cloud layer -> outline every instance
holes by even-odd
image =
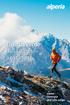
[[[38,42],[42,36],[37,33],[32,31],[32,29],[30,25],[26,25],[24,21],[24,19],[23,19],[15,13],[5,13],[3,17],[0,18],[0,40],[2,43],[5,42],[9,42],[9,41],[13,42],[17,42],[18,44],[18,42],[31,43]]]

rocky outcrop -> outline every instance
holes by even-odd
[[[70,105],[70,84],[68,82],[62,81],[52,79],[52,80],[48,77],[39,76],[35,75],[31,75],[27,73],[25,76],[24,72],[15,71],[13,68],[9,67],[0,67],[0,105]]]

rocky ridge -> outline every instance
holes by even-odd
[[[15,70],[11,67],[4,67],[0,66],[0,105],[70,105],[70,84],[68,82],[64,81],[58,81],[60,80],[56,79],[57,80],[53,79],[52,80],[48,77],[41,76],[35,75],[25,74],[25,73],[21,71],[17,71]]]

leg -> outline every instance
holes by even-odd
[[[61,77],[61,76],[59,72],[58,72],[56,68],[57,64],[56,63],[54,69],[57,74],[60,79]]]
[[[53,68],[52,66],[50,77],[52,77],[53,72],[55,68],[55,64],[53,64]]]

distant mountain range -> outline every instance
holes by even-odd
[[[30,43],[22,43],[24,42],[16,43],[9,43],[4,47],[5,46],[0,46],[0,65],[5,66],[12,66],[14,68],[21,70],[25,70],[30,73],[35,74],[39,74],[46,75],[50,72],[47,70],[51,69],[52,64],[51,63],[50,56],[52,49],[52,47],[56,47],[57,51],[58,52],[59,52],[62,57],[62,59],[58,65],[58,69],[61,70],[64,68],[70,68],[70,43],[66,40],[62,40],[55,37],[51,34],[47,35],[44,35],[40,41],[32,43],[28,44]]]

